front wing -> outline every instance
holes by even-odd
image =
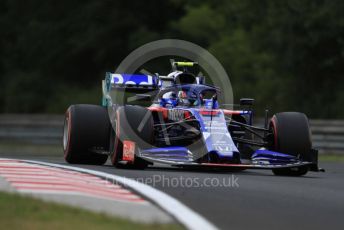
[[[217,163],[207,163],[185,162],[181,162],[163,159],[158,159],[150,157],[145,156],[141,156],[139,157],[149,162],[166,164],[177,167],[195,169],[225,169],[229,170],[230,169],[234,170],[255,169],[261,169],[270,170],[274,169],[293,168],[297,168],[306,167],[314,168],[314,166],[318,167],[315,163],[311,162],[299,162],[284,164],[239,164]],[[322,169],[317,169],[319,170],[313,170],[315,171],[319,171]]]
[[[310,161],[301,160],[294,156],[277,152],[266,150],[256,150],[252,156],[251,160],[244,160],[244,162],[238,163],[222,163],[198,162],[193,159],[193,155],[191,151],[184,147],[176,147],[155,148],[142,150],[138,152],[137,157],[151,163],[158,163],[165,164],[178,167],[189,168],[195,168],[204,169],[208,168],[229,169],[242,169],[264,169],[268,170],[275,169],[296,168],[307,167],[312,171],[321,171],[318,167],[317,154],[316,149],[312,154],[314,159]]]

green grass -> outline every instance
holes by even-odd
[[[65,229],[81,230],[90,229],[94,230],[109,229],[113,230],[118,229],[144,229],[157,229],[168,230],[183,229],[180,225],[174,224],[143,224],[134,222],[119,218],[110,217],[104,214],[100,214],[80,209],[53,203],[45,202],[40,200],[19,195],[0,192],[0,222],[3,228],[12,230],[21,229],[32,230],[47,229],[52,230],[56,229],[60,230]]]
[[[319,154],[319,158],[318,156],[319,162],[344,162],[344,154]]]
[[[27,154],[30,156],[39,156],[43,155],[52,156],[63,156],[62,144],[63,143],[54,145],[50,144],[35,144],[17,141],[0,141],[0,157],[2,155],[1,154],[14,155],[12,156],[19,155]]]

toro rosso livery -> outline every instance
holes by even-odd
[[[240,100],[240,108],[235,110],[227,108],[223,101],[220,88],[205,84],[205,76],[196,76],[189,72],[189,68],[196,66],[194,62],[172,62],[172,72],[166,76],[152,75],[107,73],[102,83],[103,93],[102,105],[72,105],[67,109],[65,122],[63,140],[64,155],[67,162],[81,164],[104,164],[110,155],[112,164],[117,167],[128,168],[144,168],[155,163],[161,163],[179,167],[206,169],[212,168],[221,169],[270,169],[277,175],[301,176],[310,171],[319,171],[317,160],[317,151],[312,148],[311,136],[307,118],[304,114],[296,112],[276,113],[270,120],[266,111],[265,125],[258,127],[253,124],[253,99],[244,98]]]

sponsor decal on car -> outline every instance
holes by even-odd
[[[124,141],[123,142],[123,158],[121,158],[125,161],[132,162],[134,162],[135,154],[135,142],[130,141],[126,140]]]

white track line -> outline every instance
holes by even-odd
[[[137,182],[137,181],[123,177],[93,170],[76,167],[43,162],[39,161],[25,160],[20,160],[24,162],[42,165],[59,168],[67,169],[90,174],[98,176],[104,178],[111,179],[117,181],[125,186],[129,187],[150,200],[156,204],[172,216],[182,224],[188,229],[193,230],[214,230],[218,229],[215,226],[200,215],[189,208],[176,199],[163,192],[145,184]]]

